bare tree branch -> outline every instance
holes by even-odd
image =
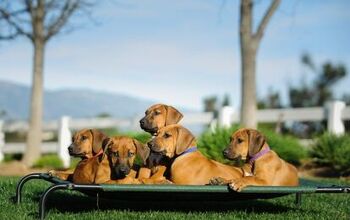
[[[55,5],[57,4],[54,4],[58,2],[54,0],[49,0],[51,1],[47,1],[46,6],[46,11],[50,11],[48,10],[55,8]]]
[[[267,11],[260,23],[256,32],[253,37],[255,41],[260,41],[263,35],[267,25],[275,10],[276,10],[280,3],[280,0],[273,0],[273,1]]]
[[[57,34],[60,30],[67,22],[70,17],[75,11],[76,9],[80,7],[80,1],[75,1],[74,2],[67,0],[62,8],[60,15],[55,19],[54,18],[52,23],[48,25],[47,30],[46,36],[45,37],[45,41],[47,41],[53,36]]]
[[[27,12],[29,13],[32,18],[33,14],[33,4],[32,0],[25,0],[24,2],[27,8]]]
[[[62,28],[66,27],[66,25],[72,15],[81,11],[87,14],[86,10],[94,5],[93,0],[21,0],[17,3],[13,5],[11,0],[0,3],[0,21],[3,26],[8,28],[6,32],[0,32],[0,40],[10,40],[23,35],[31,40],[42,38],[42,40],[47,41],[60,32]],[[20,10],[11,10],[11,6],[14,7],[20,8]]]
[[[20,35],[21,35],[25,36],[31,40],[33,40],[33,35],[30,33],[24,30],[24,28],[20,26],[20,24],[16,22],[13,18],[19,14],[24,12],[27,10],[25,9],[20,10],[13,12],[9,12],[5,9],[1,7],[0,8],[0,20],[1,20],[7,23],[10,27],[14,29],[14,33],[11,33],[7,35],[2,35],[1,39],[12,39]]]
[[[14,39],[20,35],[19,33],[15,33],[11,34],[5,35],[0,34],[0,40],[13,40]]]

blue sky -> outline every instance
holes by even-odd
[[[50,89],[79,88],[87,88],[125,94],[198,110],[202,109],[202,98],[212,95],[222,96],[227,92],[231,97],[233,106],[238,107],[240,102],[240,61],[238,28],[239,16],[239,0],[179,0],[175,1],[153,0],[113,0],[101,2],[94,10],[93,16],[97,24],[88,24],[88,20],[75,19],[74,23],[81,27],[68,35],[63,34],[51,40],[47,46],[45,65],[45,88]],[[286,101],[288,85],[298,85],[303,80],[310,80],[315,76],[300,65],[300,55],[304,52],[309,52],[318,66],[328,60],[338,63],[344,63],[350,72],[350,1],[284,0],[269,24],[259,49],[257,60],[257,78],[258,96],[263,97],[269,89],[280,91],[284,101]],[[26,39],[20,39],[8,43],[0,42],[0,79],[31,85],[32,46]],[[350,75],[335,87],[338,96],[346,92],[350,93]],[[270,1],[256,1],[255,16],[256,25]]]

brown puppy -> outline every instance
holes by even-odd
[[[110,170],[112,171],[111,178],[112,180],[106,183],[134,184],[142,183],[135,178],[136,174],[139,168],[133,164],[137,154],[140,156],[144,164],[145,164],[149,154],[151,150],[148,147],[136,140],[126,136],[118,136],[105,140],[104,145],[104,151],[105,151],[109,162]]]
[[[204,185],[209,183],[210,179],[218,176],[227,179],[235,179],[241,177],[242,173],[240,169],[220,163],[216,161],[207,158],[194,148],[196,145],[195,137],[185,128],[179,125],[169,125],[159,130],[158,135],[148,144],[153,151],[163,154],[163,156],[172,160],[170,168],[170,179],[174,184],[191,185]]]
[[[153,135],[157,134],[158,130],[168,125],[175,124],[179,122],[183,117],[182,113],[181,113],[175,108],[171,106],[163,104],[155,104],[150,107],[146,110],[145,115],[140,121],[140,125],[143,130],[152,134]],[[139,178],[142,179],[143,183],[150,184],[157,182],[164,182],[165,180],[164,175],[166,171],[166,166],[167,162],[162,160],[162,156],[152,151],[146,165],[151,169],[144,168],[140,169]],[[147,180],[150,176],[152,174],[151,180]]]
[[[83,129],[83,130],[76,132],[72,139],[72,144],[68,148],[69,154],[72,156],[81,158],[81,161],[77,165],[73,173],[72,171],[65,172],[50,171],[50,175],[56,176],[62,179],[67,180],[67,179],[79,184],[84,184],[103,183],[110,180],[111,174],[109,167],[108,159],[102,159],[103,152],[102,147],[102,142],[108,137],[101,132],[97,130],[91,129]]]
[[[150,107],[146,110],[145,115],[140,121],[140,127],[147,132],[152,133],[150,134],[155,135],[158,131],[160,129],[165,126],[178,123],[183,117],[183,115],[176,109],[174,107],[162,104],[155,104]]]
[[[274,151],[270,150],[265,138],[261,133],[253,129],[240,129],[231,136],[230,144],[227,149],[224,150],[224,156],[229,159],[234,160],[241,159],[246,161],[244,168],[245,167],[249,167],[252,174],[238,179],[224,180],[225,181],[218,179],[213,181],[229,183],[229,186],[234,190],[239,191],[243,188],[249,185],[260,185],[283,186],[296,186],[299,184],[297,170],[294,166],[281,159]],[[249,174],[249,169],[244,171]]]

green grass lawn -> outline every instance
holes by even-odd
[[[350,199],[349,194],[303,194],[302,207],[298,208],[294,205],[295,196],[291,195],[273,199],[238,202],[230,202],[212,203],[204,201],[193,203],[181,203],[177,202],[167,203],[155,203],[131,202],[127,203],[123,202],[112,202],[109,200],[100,200],[99,209],[96,208],[96,199],[84,195],[76,192],[58,192],[49,198],[47,219],[109,219],[192,219],[296,219],[350,219]],[[12,201],[15,191],[16,184],[19,178],[11,177],[0,177],[0,220],[15,219],[34,219],[38,218],[38,202],[41,194],[49,184],[43,181],[33,180],[24,186],[22,204],[17,206]],[[322,182],[328,182],[334,184],[350,184],[337,180],[322,180]],[[174,204],[181,206],[181,209],[174,209]]]

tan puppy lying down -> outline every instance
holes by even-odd
[[[94,129],[84,129],[75,133],[72,139],[72,144],[68,148],[69,154],[74,157],[80,157],[81,159],[74,170],[75,171],[55,171],[53,170],[49,172],[50,175],[58,177],[65,180],[69,180],[75,183],[80,184],[95,184],[104,183],[110,180],[110,174],[111,174],[107,158],[103,158],[102,142],[108,137],[99,131]]]
[[[225,158],[233,160],[245,160],[246,162],[243,168],[245,176],[237,179],[232,179],[215,178],[211,180],[211,184],[228,184],[233,190],[240,191],[245,187],[249,185],[258,185],[263,186],[267,185],[272,186],[297,186],[299,183],[297,169],[292,165],[282,159],[272,150],[269,147],[264,136],[256,130],[252,129],[240,129],[231,136],[230,145],[223,151]]]
[[[104,141],[103,150],[104,148],[105,155],[109,164],[111,175],[111,180],[106,183],[129,184],[142,184],[139,180],[135,178],[136,174],[140,167],[134,164],[135,159],[137,154],[141,158],[144,164],[145,163],[150,151],[148,147],[135,139],[125,136],[116,136],[108,139]]]

